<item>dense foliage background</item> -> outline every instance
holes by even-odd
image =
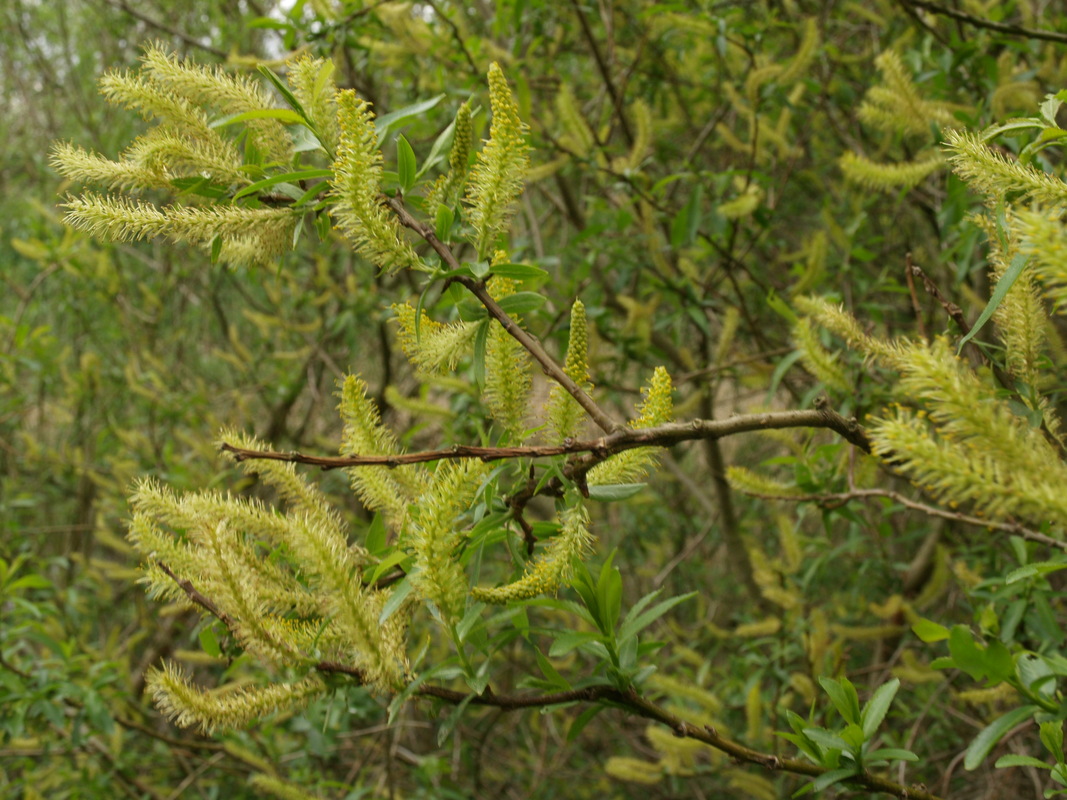
[[[333,453],[339,436],[335,383],[352,369],[368,380],[388,422],[412,449],[479,442],[488,434],[481,398],[453,380],[421,385],[398,349],[389,304],[419,295],[410,274],[380,274],[340,241],[307,236],[278,266],[226,270],[200,250],[165,243],[103,244],[62,225],[55,203],[68,189],[48,165],[48,142],[66,139],[113,156],[145,128],[135,116],[102,101],[95,83],[106,69],[135,66],[145,41],[236,70],[283,65],[297,50],[336,61],[338,85],[354,88],[382,114],[440,97],[404,122],[403,135],[424,154],[469,96],[482,97],[489,62],[504,66],[530,128],[534,164],[510,243],[512,260],[548,269],[545,304],[525,321],[556,355],[565,351],[567,310],[580,295],[591,319],[592,380],[604,405],[630,418],[645,376],[661,364],[674,376],[676,419],[715,418],[764,409],[806,408],[828,391],[837,410],[863,419],[893,393],[882,369],[853,360],[810,369],[820,332],[794,326],[793,297],[829,294],[881,334],[957,331],[945,308],[904,265],[921,264],[930,283],[973,320],[990,296],[983,235],[967,216],[982,205],[938,155],[945,127],[975,129],[1034,111],[1045,95],[1067,87],[1067,22],[1052,1],[695,2],[378,2],[238,0],[223,3],[99,0],[70,4],[12,0],[0,7],[0,220],[0,387],[0,788],[10,797],[395,797],[788,797],[804,779],[734,764],[717,752],[610,709],[587,721],[580,706],[545,712],[454,711],[420,699],[387,723],[383,702],[350,687],[298,714],[211,739],[171,728],[143,695],[143,672],[165,656],[217,675],[195,613],[148,602],[124,531],[130,484],[148,474],[176,487],[260,491],[219,459],[213,438],[223,425],[251,431],[281,450]],[[863,694],[895,677],[902,683],[882,738],[920,756],[889,776],[952,797],[1039,797],[1049,777],[1033,767],[995,771],[992,757],[964,771],[961,753],[1013,699],[961,673],[928,667],[941,652],[910,633],[915,614],[994,631],[1011,593],[996,577],[1051,551],[884,497],[842,499],[875,464],[827,432],[766,433],[681,445],[664,454],[648,490],[597,509],[598,565],[614,547],[628,605],[656,588],[671,596],[697,591],[656,625],[658,670],[647,691],[759,750],[791,757],[786,709],[833,724],[819,677],[848,677]],[[1059,648],[1066,640],[1053,577],[1026,597],[1027,648]],[[739,494],[725,479],[730,465],[776,471],[819,502],[790,503]],[[539,670],[520,646],[499,653],[494,675],[513,685]],[[322,486],[355,521],[368,521],[340,475],[323,473]],[[1019,726],[996,752],[1042,757],[1035,728]],[[880,485],[919,501],[919,490],[886,473]],[[580,673],[585,655],[574,650],[561,663]]]

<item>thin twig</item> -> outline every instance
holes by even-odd
[[[910,263],[910,253],[909,256],[910,271],[916,276],[922,278],[925,289],[937,299],[947,313],[956,323],[965,337],[971,333],[971,326],[966,320],[960,307],[946,298],[918,264]],[[977,355],[980,363],[989,365],[994,376],[1000,386],[1009,391],[1024,405],[1029,405],[1021,395],[1014,379],[1005,369],[985,355],[975,340],[971,339],[968,344]],[[1057,436],[1049,428],[1046,421],[1042,421],[1040,428],[1045,439],[1059,453],[1061,458],[1067,458],[1067,449]]]
[[[915,285],[915,274],[912,254],[909,250],[905,257],[906,264],[905,275],[911,301],[920,337],[925,341],[929,341],[930,338],[926,330],[925,324],[921,307],[918,298]]]
[[[912,500],[895,491],[880,489],[855,489],[847,492],[803,494],[779,494],[755,492],[745,492],[753,497],[794,502],[813,502],[824,508],[837,508],[855,499],[880,498],[889,499],[905,507],[932,516],[979,527],[1002,531],[1028,539],[1048,546],[1067,551],[1067,542],[1059,540],[1033,530],[1015,522],[1001,522],[945,509]]]
[[[584,36],[592,52],[600,74],[610,98],[621,128],[628,145],[633,145],[634,137],[625,113],[623,102],[613,81],[607,64],[601,52],[592,30],[578,0],[570,0]]]
[[[909,6],[921,8],[935,14],[948,17],[976,27],[990,30],[1009,35],[1032,39],[1043,40],[1063,43],[1067,43],[1067,33],[1027,28],[1013,24],[997,22],[973,15],[924,0],[902,0],[905,7]]]
[[[109,5],[122,11],[150,27],[179,39],[189,46],[197,48],[223,59],[228,58],[228,53],[215,47],[203,43],[192,36],[176,28],[154,19],[134,9],[124,0],[105,0]]]
[[[907,268],[910,274],[921,279],[925,290],[938,301],[947,315],[957,324],[963,336],[967,336],[971,331],[971,325],[966,319],[960,306],[949,300],[942,293],[939,288],[920,266],[912,261],[911,255],[909,252],[906,257]]]
[[[439,7],[435,0],[426,0],[427,4],[435,12],[436,16],[440,19],[449,27],[456,42],[465,59],[471,68],[472,72],[477,75],[481,72],[468,49],[463,39],[461,32],[457,26]]]
[[[561,385],[583,408],[598,427],[606,433],[612,433],[622,428],[622,424],[614,420],[581,388],[545,350],[538,340],[522,328],[510,317],[490,294],[484,282],[465,276],[456,276],[450,280],[465,287],[480,301],[492,318],[496,319],[510,336],[520,343],[541,366],[544,373]],[[438,239],[434,231],[411,215],[404,206],[400,198],[383,197],[383,201],[397,216],[401,224],[415,232],[429,244],[450,270],[460,270],[462,265],[449,248]]]

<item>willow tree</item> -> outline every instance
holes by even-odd
[[[530,166],[525,124],[504,74],[495,63],[488,73],[489,137],[474,148],[474,100],[462,104],[421,165],[406,138],[396,139],[395,170],[386,171],[381,149],[387,131],[356,92],[336,89],[331,62],[304,58],[289,64],[287,80],[262,70],[288,107],[278,109],[259,82],[178,60],[160,47],[149,47],[140,71],[112,73],[101,82],[107,99],[138,111],[156,124],[115,161],[66,143],[54,148],[54,166],[69,179],[103,187],[66,200],[68,223],[113,242],[159,237],[203,247],[206,259],[237,267],[274,263],[309,229],[333,243],[332,227],[372,270],[408,271],[419,292],[393,308],[398,340],[418,375],[429,381],[446,373],[465,382],[486,410],[483,442],[441,442],[437,449],[405,452],[358,374],[338,386],[343,431],[339,457],[280,452],[240,430],[221,431],[220,449],[276,492],[280,507],[214,490],[178,495],[151,477],[139,482],[131,498],[130,538],[144,558],[145,580],[153,597],[197,608],[217,626],[205,645],[219,657],[246,654],[263,668],[255,678],[205,689],[170,662],[150,672],[148,686],[161,709],[180,725],[212,731],[243,726],[351,683],[387,699],[393,712],[416,698],[510,710],[586,703],[590,713],[613,707],[668,727],[679,743],[660,742],[661,763],[618,758],[608,769],[618,777],[648,783],[683,769],[689,746],[708,746],[738,761],[812,777],[815,790],[840,782],[905,797],[934,797],[928,790],[890,780],[882,767],[917,757],[902,747],[883,747],[883,722],[900,682],[885,681],[862,707],[852,683],[824,675],[820,681],[840,719],[827,729],[788,711],[796,759],[756,749],[718,731],[712,711],[681,713],[648,699],[648,687],[686,692],[656,671],[644,629],[690,596],[645,595],[623,614],[621,578],[608,554],[595,573],[586,562],[597,553],[597,504],[638,493],[661,448],[748,432],[792,428],[826,428],[894,472],[908,474],[946,504],[969,503],[973,514],[924,508],[973,522],[981,511],[1003,529],[1055,544],[1044,524],[1060,525],[1061,441],[1053,404],[1040,392],[1047,373],[1037,284],[1025,277],[1026,253],[1059,234],[1057,218],[1039,210],[1006,210],[1021,194],[1048,202],[1067,196],[1059,179],[998,159],[965,133],[951,139],[961,174],[977,186],[996,189],[1000,212],[988,221],[1001,283],[989,308],[1009,349],[1005,369],[1017,383],[999,388],[942,342],[883,341],[823,299],[798,300],[797,339],[813,373],[842,391],[850,385],[841,357],[826,351],[815,329],[821,325],[900,375],[903,404],[865,429],[818,401],[817,408],[675,422],[671,376],[661,366],[650,374],[631,420],[616,419],[600,405],[590,376],[587,319],[581,297],[572,302],[567,352],[556,358],[522,320],[545,300],[535,290],[547,277],[541,268],[511,261],[508,250],[513,215]],[[943,629],[900,602],[897,607],[929,639],[950,638],[951,665],[1011,685],[1029,701],[1010,716],[1057,713],[1049,691],[1060,662],[1025,648],[977,644],[966,631]],[[774,626],[804,610],[756,547],[735,563]],[[890,88],[874,95],[868,118],[889,125],[905,99],[929,121],[947,121],[946,109],[917,100],[898,60],[889,53],[878,63]],[[296,465],[343,469],[374,522],[353,529]],[[897,173],[852,160],[845,169],[875,185],[912,185],[943,165],[941,151],[935,148]],[[521,637],[533,655],[524,691],[498,683],[493,655]],[[755,473],[732,470],[733,485],[758,496],[804,502],[831,502]],[[590,673],[567,678],[555,664],[578,648],[596,660]],[[649,136],[649,110],[634,107],[633,158],[639,160]],[[427,665],[421,635],[428,627],[451,654]],[[550,497],[555,509],[548,521],[530,522],[528,506],[535,497]],[[750,192],[721,213],[745,216],[760,199]],[[431,296],[442,291],[450,303],[443,320],[428,314]],[[1064,283],[1052,258],[1043,261],[1049,293]],[[535,390],[538,369],[551,385],[544,402]],[[150,192],[174,196],[162,205],[141,199]],[[841,502],[880,490],[856,486]],[[772,792],[767,780],[751,774],[749,784]]]

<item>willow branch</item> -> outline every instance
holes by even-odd
[[[1067,33],[1027,28],[1013,24],[997,22],[923,0],[903,0],[906,6],[917,7],[938,15],[945,16],[976,27],[995,31],[999,33],[1031,39],[1043,40],[1063,43],[1067,42]]]
[[[156,565],[182,589],[190,601],[221,621],[232,634],[236,634],[236,626],[233,619],[223,611],[211,600],[197,590],[190,580],[178,577],[166,563],[157,560]]]
[[[606,89],[611,99],[612,105],[620,124],[621,129],[628,144],[632,146],[635,139],[625,113],[623,101],[612,79],[610,70],[601,52],[593,32],[579,2],[575,0],[570,0],[577,17],[585,39],[589,46]]]
[[[617,707],[631,714],[657,722],[671,729],[677,737],[696,740],[727,754],[737,761],[758,765],[768,769],[817,778],[829,769],[800,759],[785,758],[755,750],[719,734],[716,728],[691,724],[640,695],[633,688],[623,691],[614,687],[601,685],[545,694],[496,694],[489,691],[476,695],[433,685],[418,687],[415,694],[422,697],[430,697],[451,704],[467,702],[471,705],[496,708],[506,711],[540,708],[576,703],[603,703]],[[908,787],[880,777],[866,773],[855,777],[850,782],[877,791],[915,800],[940,800],[937,796],[917,786]]]
[[[451,278],[452,282],[460,284],[473,294],[486,309],[490,316],[498,321],[509,335],[521,344],[540,365],[544,373],[561,385],[582,407],[598,427],[606,433],[612,433],[622,428],[622,424],[614,420],[579,386],[547,352],[536,338],[519,326],[504,310],[489,293],[485,283],[472,277],[459,275]],[[461,270],[462,266],[449,247],[439,240],[434,231],[411,215],[398,197],[384,197],[383,201],[396,215],[401,224],[415,232],[429,244],[450,270]]]
[[[547,457],[574,454],[586,454],[574,462],[575,468],[585,471],[611,455],[641,447],[669,447],[685,441],[718,439],[751,431],[792,428],[825,428],[835,432],[867,453],[871,453],[871,445],[864,428],[854,419],[846,418],[829,408],[824,399],[815,409],[759,413],[712,420],[698,419],[683,423],[671,423],[640,429],[625,428],[594,440],[566,441],[560,445],[497,447],[457,445],[449,448],[394,455],[357,455],[334,457],[308,455],[303,453],[245,449],[224,442],[220,449],[231,454],[236,461],[263,459],[318,466],[324,470],[364,466],[397,466],[446,460],[477,459],[486,462],[508,459]]]
[[[759,492],[744,492],[750,496],[765,499],[795,502],[813,502],[824,508],[836,508],[856,499],[886,498],[912,510],[918,511],[927,515],[978,527],[1006,532],[1051,547],[1067,551],[1067,542],[1053,538],[1015,522],[1001,522],[964,513],[945,509],[913,500],[895,491],[882,489],[857,489],[840,493],[791,494],[770,494]]]
[[[711,726],[698,726],[688,723],[640,695],[632,688],[623,691],[611,686],[600,685],[544,694],[497,694],[488,689],[478,695],[434,685],[421,685],[414,691],[415,696],[432,698],[455,705],[465,702],[475,706],[492,707],[507,711],[547,707],[577,703],[604,703],[618,707],[632,714],[658,722],[671,728],[678,737],[700,741],[731,756],[737,761],[755,764],[771,769],[815,777],[824,774],[829,769],[802,760],[783,758],[755,750],[722,736]],[[849,781],[875,790],[914,800],[941,800],[934,795],[918,787],[908,787],[865,773]],[[228,626],[233,622],[208,598],[201,594],[189,580],[180,578],[162,562],[156,563],[185,593],[189,600],[207,611]],[[362,683],[366,683],[366,676],[360,668],[336,662],[320,661],[313,668],[322,673],[344,674]]]
[[[230,53],[207,44],[175,27],[166,24],[150,17],[134,8],[125,0],[104,0],[109,5],[120,10],[151,28],[155,29],[179,39],[189,46],[200,49],[222,59],[226,59]]]
[[[480,70],[466,45],[461,32],[456,24],[438,5],[434,0],[427,0],[427,3],[439,19],[443,21],[450,30],[457,45],[474,74],[479,74]]]

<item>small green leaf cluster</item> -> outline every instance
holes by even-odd
[[[656,669],[654,665],[644,663],[644,659],[662,647],[662,642],[648,641],[642,642],[638,634],[677,605],[696,596],[693,592],[652,603],[662,593],[658,590],[641,597],[621,619],[623,583],[619,568],[613,565],[614,553],[610,553],[595,576],[584,563],[578,563],[572,585],[582,604],[540,601],[540,604],[558,605],[575,613],[595,630],[568,632],[556,636],[549,651],[549,657],[557,658],[579,649],[595,657],[603,670],[602,681],[621,690],[640,686]]]
[[[820,683],[845,725],[836,729],[820,727],[791,711],[787,711],[787,718],[793,732],[778,735],[797,746],[806,757],[827,770],[800,790],[794,796],[820,791],[839,783],[848,785],[850,779],[863,775],[869,768],[884,766],[893,761],[918,761],[918,756],[906,749],[878,746],[878,730],[886,716],[900,685],[899,679],[892,679],[875,690],[866,704],[861,707],[855,686],[848,679],[819,678]]]

